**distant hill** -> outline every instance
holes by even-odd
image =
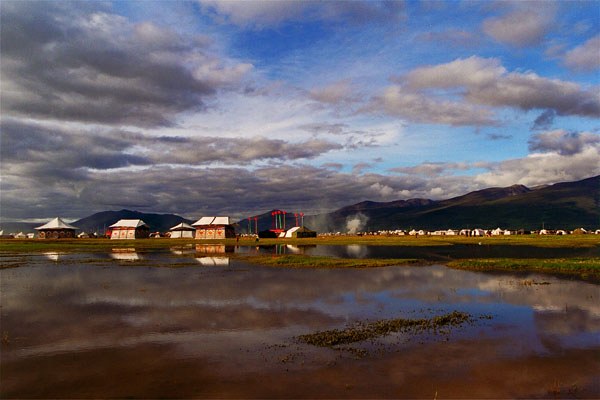
[[[195,222],[177,215],[171,214],[159,214],[145,213],[123,209],[119,211],[108,211],[100,212],[73,222],[72,225],[77,227],[86,232],[97,232],[99,233],[121,219],[141,219],[150,226],[150,232],[154,231],[165,232],[172,227],[182,222],[191,223]]]
[[[411,227],[431,230],[452,228],[456,229],[470,227],[516,229],[539,229],[543,226],[550,229],[573,229],[580,227],[597,229],[600,225],[600,175],[579,181],[559,183],[531,189],[521,185],[515,185],[504,188],[490,188],[469,193],[462,196],[440,201],[421,199],[387,202],[373,202],[367,201],[345,207],[327,214],[305,217],[305,224],[313,229],[320,231],[348,231],[351,226],[358,226],[358,230],[410,229]]]
[[[414,199],[385,202],[365,201],[344,207],[330,213],[308,216],[304,216],[304,225],[320,232],[336,231],[347,232],[351,227],[359,231],[415,228],[431,230],[444,229],[480,228],[489,229],[493,228],[537,230],[543,228],[572,230],[576,228],[596,229],[600,228],[600,175],[575,182],[566,182],[529,188],[522,185],[515,185],[503,188],[488,188],[446,200]],[[119,211],[106,211],[97,213],[71,223],[85,232],[100,232],[120,219],[143,219],[155,231],[166,232],[169,228],[181,222],[194,223],[175,214],[153,214],[123,209]],[[251,217],[252,232],[255,232],[255,216],[259,232],[273,227],[272,211]],[[34,228],[41,223],[2,223],[3,232],[34,232]],[[243,233],[248,232],[248,219],[239,220],[237,231]],[[286,227],[295,226],[294,212],[287,212],[286,217]]]

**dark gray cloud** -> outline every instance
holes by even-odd
[[[533,123],[532,130],[545,130],[549,129],[554,121],[556,114],[555,110],[550,109],[545,111],[538,116]]]
[[[58,215],[77,218],[108,209],[133,208],[149,212],[171,212],[192,218],[199,215],[223,214],[241,218],[278,208],[310,214],[328,211],[365,200],[384,201],[413,198],[444,199],[492,186],[508,186],[519,182],[528,186],[580,179],[600,174],[600,146],[588,146],[579,153],[571,155],[561,155],[554,152],[494,163],[472,163],[471,168],[485,171],[475,175],[455,175],[450,172],[462,170],[456,166],[438,165],[425,165],[399,175],[385,175],[374,173],[353,174],[340,172],[325,166],[319,168],[301,164],[268,166],[254,169],[230,167],[214,168],[200,168],[184,165],[178,167],[166,165],[107,170],[79,169],[73,170],[55,165],[58,160],[31,163],[2,161],[2,196],[3,218],[38,218]]]
[[[3,2],[1,20],[2,82],[3,114],[107,124],[126,124],[146,127],[172,124],[176,115],[184,111],[203,109],[205,98],[221,88],[236,82],[252,67],[248,64],[226,65],[208,53],[207,37],[195,36],[184,37],[148,22],[135,24],[123,17],[111,13],[104,3],[77,3],[76,8],[65,2]]]
[[[600,134],[588,132],[568,132],[564,130],[556,130],[552,131],[539,133],[532,135],[528,142],[530,151],[556,152],[562,155],[573,155],[581,152],[585,149],[591,146],[600,147]]]
[[[258,137],[247,139],[238,138],[153,136],[118,130],[101,133],[82,130],[51,129],[38,124],[28,124],[12,120],[2,121],[2,147],[0,154],[5,162],[19,162],[32,168],[41,165],[44,169],[49,165],[69,171],[78,168],[84,168],[104,170],[132,166],[142,166],[164,164],[205,165],[212,163],[235,164],[241,165],[263,160],[293,160],[313,158],[332,150],[341,149],[342,145],[317,139],[296,143],[290,143],[283,140]]]

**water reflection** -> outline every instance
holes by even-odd
[[[232,246],[220,245],[213,245],[199,244],[197,245],[196,246],[196,253],[209,254],[218,254],[233,253],[236,247]]]
[[[126,261],[136,261],[144,259],[136,250],[135,248],[113,248],[111,254],[110,252],[110,257],[117,260]]]
[[[201,265],[210,266],[229,266],[229,258],[227,257],[197,257],[196,259]]]
[[[47,263],[1,270],[2,330],[7,336],[1,352],[3,397],[338,397],[399,397],[434,397],[426,389],[434,388],[447,397],[544,397],[558,373],[566,385],[577,381],[579,393],[596,398],[600,393],[593,377],[599,366],[600,311],[598,285],[540,275],[487,274],[454,270],[439,266],[338,270],[264,268],[226,257],[234,248],[201,245],[183,249],[173,248],[168,254],[147,256],[160,262],[178,262],[177,251],[186,259],[195,258],[203,268],[125,268],[110,264]],[[455,310],[494,317],[460,329],[446,337],[394,337],[373,346],[387,350],[360,361],[338,352],[294,343],[295,335],[344,326],[354,321],[404,317],[417,319]],[[121,260],[139,256],[134,249],[110,252],[111,257]],[[236,251],[274,251],[252,247]]]
[[[187,245],[183,246],[173,246],[169,248],[170,252],[175,255],[193,255],[196,251],[193,245]]]
[[[63,256],[65,255],[58,252],[43,252],[44,256],[51,261],[58,262],[62,255]]]

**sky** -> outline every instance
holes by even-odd
[[[206,215],[228,215],[239,219],[276,209],[313,214],[327,212],[365,200],[388,201],[415,198],[446,199],[480,189],[518,184],[532,187],[600,175],[600,2],[596,1],[405,1],[114,1],[5,1],[0,2],[0,215],[4,221],[41,220],[57,216],[75,220],[103,210],[133,209],[144,212],[173,213],[193,219]]]

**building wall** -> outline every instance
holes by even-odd
[[[201,226],[196,229],[196,233],[195,238],[198,239],[218,239],[235,238],[235,231],[232,226],[212,227],[205,227]]]
[[[133,240],[134,239],[149,238],[149,232],[147,229],[133,228],[127,228],[117,227],[113,229],[111,235],[111,239],[117,239],[122,240],[129,239]]]

